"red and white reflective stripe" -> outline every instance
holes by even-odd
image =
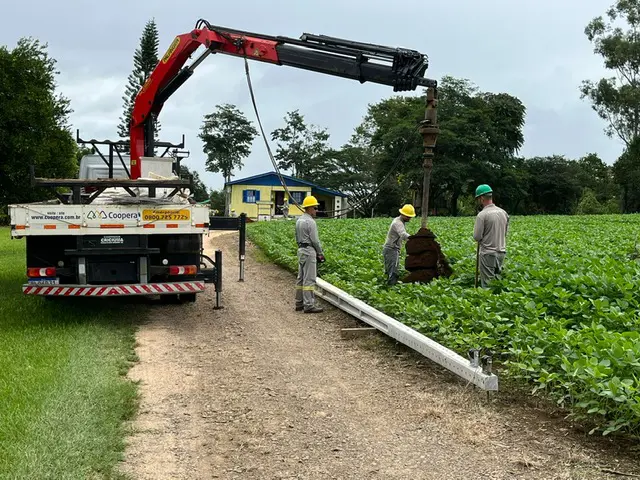
[[[67,286],[40,286],[26,285],[22,286],[24,294],[37,295],[70,296],[108,296],[141,295],[194,292],[201,292],[205,290],[205,286],[204,282],[175,282],[173,283],[160,283],[128,285],[116,285],[89,287]]]

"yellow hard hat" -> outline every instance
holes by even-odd
[[[399,211],[402,215],[404,215],[408,217],[415,217],[416,215],[413,205],[409,204],[405,204]]]
[[[313,207],[314,206],[318,206],[319,204],[317,200],[314,196],[310,195],[304,198],[302,205],[303,208]]]

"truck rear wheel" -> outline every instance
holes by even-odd
[[[173,304],[192,303],[196,301],[196,293],[180,293],[182,294],[161,295],[161,303],[166,304]]]
[[[169,295],[160,295],[160,302],[163,304],[177,304],[178,302],[178,295],[176,294],[173,294]]]
[[[196,293],[186,293],[184,294],[179,294],[179,301],[182,303],[191,303],[196,301]]]

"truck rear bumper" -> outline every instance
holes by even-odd
[[[205,281],[189,281],[187,282],[151,283],[143,284],[111,285],[51,285],[23,284],[22,289],[24,294],[31,295],[58,296],[80,296],[103,297],[145,295],[158,295],[179,294],[200,293],[205,291]]]

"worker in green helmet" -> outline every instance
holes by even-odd
[[[478,243],[479,267],[479,273],[482,288],[488,288],[488,283],[502,272],[504,259],[506,254],[506,237],[509,224],[509,216],[504,210],[493,203],[493,191],[489,185],[483,184],[476,187],[475,197],[481,207],[481,211],[477,215],[474,227],[473,238]]]

